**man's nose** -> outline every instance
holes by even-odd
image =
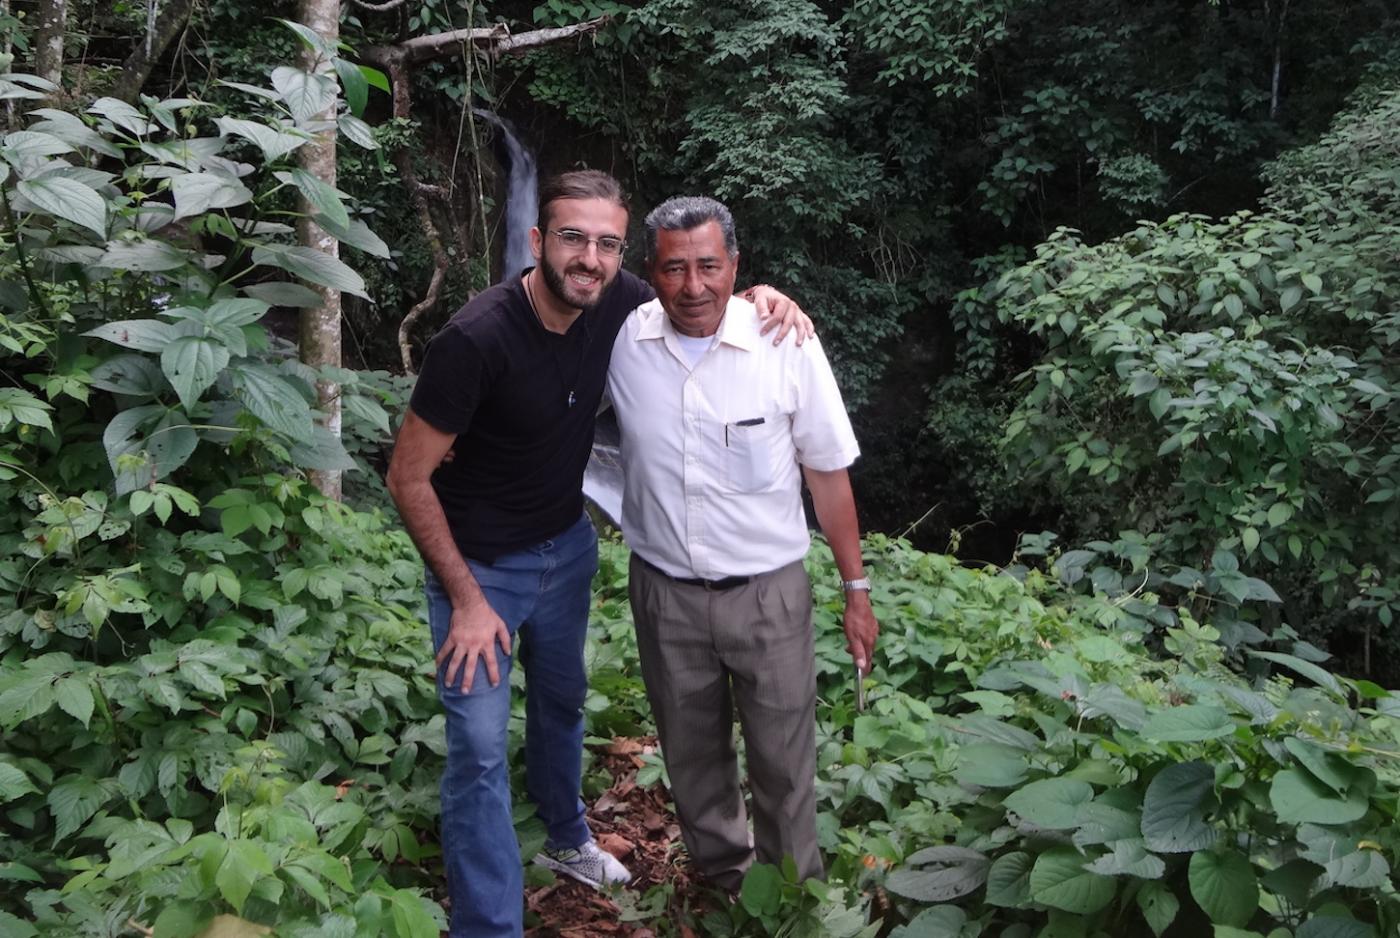
[[[691,270],[686,273],[684,284],[684,291],[687,296],[700,296],[703,292],[704,283],[697,270]]]

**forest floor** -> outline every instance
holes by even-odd
[[[618,738],[596,754],[612,775],[614,784],[589,806],[588,819],[600,847],[624,862],[635,879],[624,889],[600,892],[562,875],[555,884],[527,889],[527,938],[654,938],[654,931],[645,924],[667,910],[688,909],[698,916],[716,904],[718,893],[695,873],[684,850],[677,822],[661,786],[639,787],[635,780],[643,755],[656,750],[656,738]],[[669,883],[674,889],[669,899],[654,897],[660,908],[643,901],[650,888]],[[694,932],[683,924],[679,929],[683,938],[693,938]]]

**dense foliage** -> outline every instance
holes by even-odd
[[[819,545],[809,558],[818,604],[820,829],[830,880],[801,884],[783,869],[755,867],[738,900],[700,912],[667,885],[617,896],[625,921],[659,935],[816,936],[1384,938],[1400,931],[1393,866],[1400,862],[1400,704],[1382,685],[1338,673],[1395,674],[1400,456],[1396,419],[1400,89],[1390,4],[931,0],[412,2],[379,11],[347,5],[341,47],[264,14],[293,15],[293,4],[204,3],[134,104],[104,94],[120,75],[109,47],[145,22],[138,6],[72,0],[65,88],[16,72],[0,78],[14,120],[0,139],[0,820],[0,931],[7,935],[233,934],[434,936],[443,923],[436,818],[443,740],[422,619],[421,566],[375,474],[409,379],[383,371],[307,368],[287,340],[287,321],[325,285],[352,295],[346,328],[364,364],[397,363],[396,322],[424,293],[436,251],[453,258],[436,316],[485,282],[493,235],[492,160],[469,105],[487,103],[515,116],[550,170],[585,160],[626,177],[640,207],[683,189],[726,198],[739,215],[747,276],[788,288],[815,314],[834,356],[869,454],[857,483],[869,516],[898,531],[944,497],[939,530],[989,514],[1002,523],[996,565],[972,564],[877,533],[865,541],[883,633],[866,713],[855,712],[830,554]],[[587,714],[591,745],[650,732],[625,595],[626,550],[607,541],[596,587]],[[360,49],[469,26],[564,26],[608,14],[589,40],[498,61],[466,51],[416,65],[410,115],[389,118],[386,75],[356,63]],[[332,104],[341,141],[341,192],[294,162]],[[348,264],[298,246],[291,225],[303,210],[343,243]],[[338,381],[347,423],[339,441],[318,424],[313,382]],[[352,467],[345,504],[327,501],[304,480],[308,469]],[[30,24],[5,12],[0,37],[29,54]],[[525,804],[516,817],[523,857],[544,837]],[[651,755],[634,781],[664,787],[662,762]],[[311,73],[288,65],[303,46],[321,58]],[[590,763],[586,795],[613,781]]]

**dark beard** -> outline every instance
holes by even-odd
[[[611,284],[611,280],[607,279],[605,274],[602,278],[597,301],[590,304],[575,303],[571,295],[571,291],[562,273],[549,262],[547,253],[543,253],[538,264],[546,286],[555,297],[568,306],[579,308],[585,311],[595,308],[601,301]]]

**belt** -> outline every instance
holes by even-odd
[[[645,559],[640,554],[636,554],[639,561],[647,568],[678,584],[702,587],[711,591],[723,591],[746,585],[751,581],[752,576],[732,576],[712,580],[701,578],[689,578],[673,576]]]

